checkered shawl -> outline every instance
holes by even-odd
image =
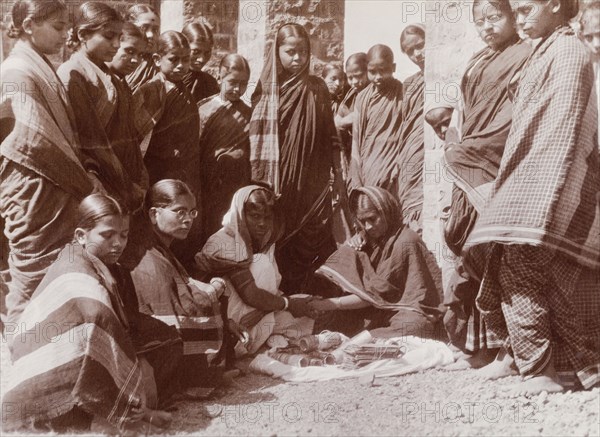
[[[467,253],[478,245],[494,241],[507,244],[521,244],[542,245],[550,249],[559,251],[583,265],[595,268],[600,267],[600,226],[598,204],[600,177],[597,143],[597,107],[593,93],[594,79],[592,66],[583,45],[568,27],[558,29],[538,46],[525,65],[515,100],[513,111],[513,122],[497,177],[483,212],[464,247]]]

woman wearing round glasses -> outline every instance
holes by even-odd
[[[170,247],[173,242],[184,240],[188,237],[193,222],[198,216],[195,197],[186,184],[179,180],[165,179],[154,184],[147,193],[145,209],[148,220],[141,236],[136,235],[134,239],[135,243],[124,254],[124,264],[132,270],[132,276],[138,299],[140,312],[150,315],[178,329],[184,344],[184,354],[182,367],[178,373],[185,387],[212,386],[224,368],[221,351],[223,342],[223,321],[221,315],[219,299],[223,288],[219,280],[213,280],[211,285],[193,279],[172,253]]]

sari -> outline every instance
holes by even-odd
[[[4,224],[3,231],[7,239],[10,252],[8,259],[10,274],[6,304],[9,322],[15,322],[50,265],[65,245],[71,240],[75,226],[79,201],[92,192],[92,185],[81,162],[82,158],[75,126],[75,117],[72,112],[67,94],[49,61],[24,42],[18,40],[9,57],[1,64],[2,96],[0,107],[1,131],[0,194],[0,213]]]
[[[3,397],[3,425],[4,431],[46,426],[77,408],[90,417],[96,415],[121,428],[131,419],[131,408],[139,407],[145,396],[141,369],[134,345],[128,331],[129,323],[124,305],[111,273],[101,261],[76,244],[64,247],[33,295],[29,304],[22,314],[11,345],[13,366],[11,379]],[[24,407],[16,409],[10,406],[19,405]]]
[[[154,62],[153,57],[153,53],[146,53],[142,56],[142,60],[136,69],[125,78],[128,84],[133,93],[134,93],[143,85],[154,77],[159,71]]]
[[[337,135],[332,115],[328,89],[322,79],[310,75],[308,63],[295,75],[281,82],[283,68],[279,59],[277,44],[273,44],[252,100],[254,104],[250,125],[250,156],[252,180],[268,183],[278,196],[277,209],[282,212],[285,234],[277,248],[277,261],[282,273],[282,290],[289,294],[300,291],[308,276],[335,248],[329,221],[332,213],[331,202],[331,173],[334,148],[338,147]],[[306,34],[307,46],[311,47]]]
[[[574,381],[587,389],[600,382],[600,323],[594,313],[600,306],[597,277],[600,266],[600,226],[598,204],[600,185],[600,168],[597,144],[597,109],[593,91],[594,84],[593,69],[584,46],[568,26],[557,29],[537,46],[523,69],[513,108],[513,121],[499,169],[486,204],[464,246],[467,266],[483,280],[476,303],[485,318],[487,326],[494,330],[514,357],[520,373],[527,378],[543,372],[551,359],[565,386]],[[590,276],[596,278],[596,287],[581,286],[581,280]]]
[[[433,338],[439,336],[438,325],[442,315],[441,296],[441,273],[433,255],[418,235],[400,221],[401,214],[398,202],[390,192],[377,187],[363,187],[354,190],[351,194],[351,203],[354,196],[364,194],[368,196],[387,225],[387,233],[377,242],[368,244],[365,250],[358,251],[348,245],[341,246],[315,274],[326,279],[344,293],[356,295],[371,306],[366,310],[339,311],[341,319],[346,319],[346,326],[361,325],[365,318],[372,321],[367,329],[373,329],[372,335],[379,337],[394,337],[408,335],[415,335],[426,338]]]
[[[188,88],[196,103],[198,104],[205,99],[219,93],[220,89],[218,83],[214,77],[208,73],[203,71],[197,72],[191,70],[183,77],[183,82]]]
[[[58,68],[57,73],[65,86],[72,106],[80,142],[85,159],[93,165],[93,169],[109,194],[115,197],[130,210],[134,211],[140,207],[143,201],[144,194],[139,186],[135,186],[123,164],[116,155],[112,143],[121,139],[109,136],[109,124],[113,118],[117,109],[117,94],[110,71],[105,65],[101,67],[92,62],[83,52],[75,52],[70,59]],[[111,133],[119,133],[113,128]],[[118,122],[127,123],[126,119]]]
[[[402,108],[403,104],[403,87],[401,82],[395,79],[391,79],[384,89],[380,92],[372,82],[356,97],[355,108],[356,119],[353,125],[352,144],[349,185],[351,189],[366,186],[376,186],[387,190],[394,194],[398,193],[398,165],[397,161],[400,151],[400,137],[403,118]]]
[[[106,130],[115,154],[119,159],[137,190],[144,192],[148,191],[149,185],[148,174],[144,163],[140,148],[141,138],[135,127],[135,122],[134,111],[135,105],[132,92],[124,78],[112,71],[112,82],[116,91],[117,100],[115,110],[107,126]]]
[[[250,341],[247,345],[238,344],[236,348],[238,354],[255,353],[272,334],[282,334],[295,339],[312,333],[313,321],[306,317],[296,319],[287,311],[264,312],[251,306],[244,301],[231,282],[231,276],[243,274],[249,270],[256,287],[275,295],[283,295],[279,288],[281,279],[275,258],[275,236],[273,232],[266,235],[260,250],[254,253],[248,228],[244,218],[245,204],[254,190],[266,190],[253,184],[240,189],[235,193],[229,210],[223,221],[223,228],[211,236],[196,258],[199,269],[207,276],[221,275],[226,281],[231,292],[228,303],[227,317],[248,330]]]
[[[143,144],[147,145],[143,159],[148,172],[150,186],[162,179],[177,179],[186,183],[196,198],[196,205],[202,215],[201,188],[200,177],[201,171],[199,141],[199,121],[198,108],[186,86],[181,82],[176,84],[168,81],[162,73],[158,73],[154,78],[142,85],[134,95],[137,105],[141,105],[136,114],[136,125],[140,133],[145,139]],[[196,219],[193,224],[187,240],[175,242],[172,248],[178,259],[188,268],[192,265],[194,255],[200,250],[202,243],[201,220]]]
[[[205,386],[214,386],[224,367],[222,350],[223,340],[223,320],[218,300],[213,297],[214,289],[209,285],[191,278],[185,269],[179,262],[169,248],[162,244],[148,225],[144,245],[132,248],[123,257],[123,264],[130,270],[139,305],[139,311],[176,328],[183,341],[183,358],[179,371],[181,383],[190,387]]]
[[[217,95],[201,102],[198,109],[200,120],[200,149],[202,166],[201,183],[202,190],[203,234],[203,242],[220,229],[222,220],[230,205],[234,194],[237,190],[250,182],[249,143],[249,122],[252,110],[242,101],[234,102],[224,101]]]
[[[423,71],[407,78],[404,84],[405,92],[402,103],[402,122],[400,128],[400,149],[397,158],[397,163],[399,172],[398,181],[398,199],[401,205],[403,222],[419,233],[422,229],[423,187],[424,141],[424,117],[423,113],[425,84]]]
[[[447,246],[459,256],[463,245],[474,226],[479,212],[483,211],[483,197],[496,177],[512,121],[512,104],[509,92],[518,80],[518,75],[531,51],[531,47],[516,36],[495,51],[488,47],[475,54],[468,64],[461,83],[463,102],[462,125],[463,137],[461,142],[447,145],[444,156],[446,167],[454,182],[449,216],[444,227],[444,235]],[[485,323],[475,305],[475,298],[479,289],[479,282],[467,275],[462,266],[462,260],[458,258],[455,270],[451,272],[445,302],[449,307],[445,321],[450,336],[455,346],[474,352],[483,349],[498,348],[503,344],[486,328]]]

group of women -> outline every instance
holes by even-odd
[[[92,421],[127,432],[146,432],[170,426],[172,403],[190,388],[217,383],[239,355],[257,352],[274,333],[293,338],[327,329],[352,335],[366,328],[382,339],[410,335],[450,341],[465,354],[459,367],[484,365],[489,378],[517,372],[532,379],[526,391],[561,390],[567,385],[558,375],[574,374],[586,389],[599,381],[597,297],[591,290],[598,283],[597,208],[599,169],[593,75],[585,50],[566,25],[577,11],[565,0],[477,0],[473,4],[474,21],[487,47],[472,58],[463,80],[462,136],[445,146],[445,158],[456,182],[443,236],[459,259],[444,285],[440,269],[419,235],[422,198],[422,166],[424,119],[443,136],[451,114],[446,107],[424,112],[424,26],[409,25],[401,35],[401,49],[419,68],[419,72],[397,88],[400,150],[395,162],[397,190],[373,185],[347,189],[357,116],[353,105],[376,72],[384,47],[350,56],[345,66],[326,66],[322,79],[310,74],[310,38],[302,25],[285,23],[277,32],[249,108],[242,100],[251,74],[247,60],[233,53],[220,60],[218,82],[202,69],[211,56],[213,40],[209,26],[196,22],[159,35],[160,18],[150,6],[137,4],[124,17],[103,2],[84,2],[72,24],[62,0],[18,0],[13,7],[10,35],[18,40],[2,67],[0,210],[9,247],[5,329],[13,360],[13,375],[3,398],[4,408],[4,429],[87,430]],[[46,56],[59,52],[66,42],[73,54],[56,72]],[[518,37],[517,22],[530,37],[543,39],[534,51]],[[533,164],[538,180],[522,183]],[[386,100],[375,86],[367,95]],[[523,20],[541,12],[544,19]]]

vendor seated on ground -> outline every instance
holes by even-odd
[[[239,330],[236,334],[241,340],[235,349],[237,355],[256,352],[272,334],[281,334],[294,338],[312,333],[314,320],[306,316],[314,314],[308,305],[309,298],[297,296],[285,297],[279,289],[281,278],[275,258],[275,243],[279,233],[274,211],[275,195],[270,189],[257,185],[251,185],[239,189],[234,195],[230,208],[223,220],[223,227],[209,238],[201,252],[196,255],[196,261],[200,270],[208,277],[217,276],[225,279],[231,292],[227,312],[228,317],[232,322],[228,326]]]
[[[309,304],[315,311],[326,312],[318,320],[315,328],[341,332],[351,336],[364,329],[368,329],[374,338],[387,338],[411,335],[427,338],[444,339],[444,333],[441,324],[442,309],[441,274],[433,255],[414,231],[402,224],[400,205],[393,195],[386,190],[375,187],[361,187],[353,190],[350,195],[350,206],[358,222],[359,232],[332,255],[324,265],[317,270],[316,274],[328,280],[315,281],[316,284],[337,289],[339,296],[312,300]]]
[[[128,247],[123,259],[123,264],[130,269],[137,294],[140,311],[177,328],[183,340],[183,360],[178,373],[184,388],[213,386],[224,372],[223,323],[219,300],[219,283],[215,281],[215,286],[193,280],[171,251],[169,246],[176,240],[185,240],[198,214],[195,197],[183,181],[172,179],[164,179],[155,183],[147,193],[145,210],[148,220],[137,230],[134,244]]]
[[[69,433],[88,430],[93,419],[97,424],[106,428],[108,424],[133,433],[159,432],[151,426],[167,427],[171,420],[170,413],[156,410],[156,393],[163,408],[172,390],[174,376],[181,354],[182,344],[177,332],[159,321],[146,318],[138,313],[132,289],[122,285],[127,275],[117,263],[127,241],[129,228],[129,217],[114,199],[103,194],[94,194],[84,198],[79,207],[79,221],[74,233],[74,241],[64,247],[33,295],[19,322],[20,331],[12,337],[11,350],[13,365],[11,379],[3,399],[3,428],[5,432],[17,430]],[[36,335],[40,327],[51,328],[52,338]],[[14,408],[10,405],[30,406],[26,408]],[[118,430],[114,429],[108,433],[116,434]]]

